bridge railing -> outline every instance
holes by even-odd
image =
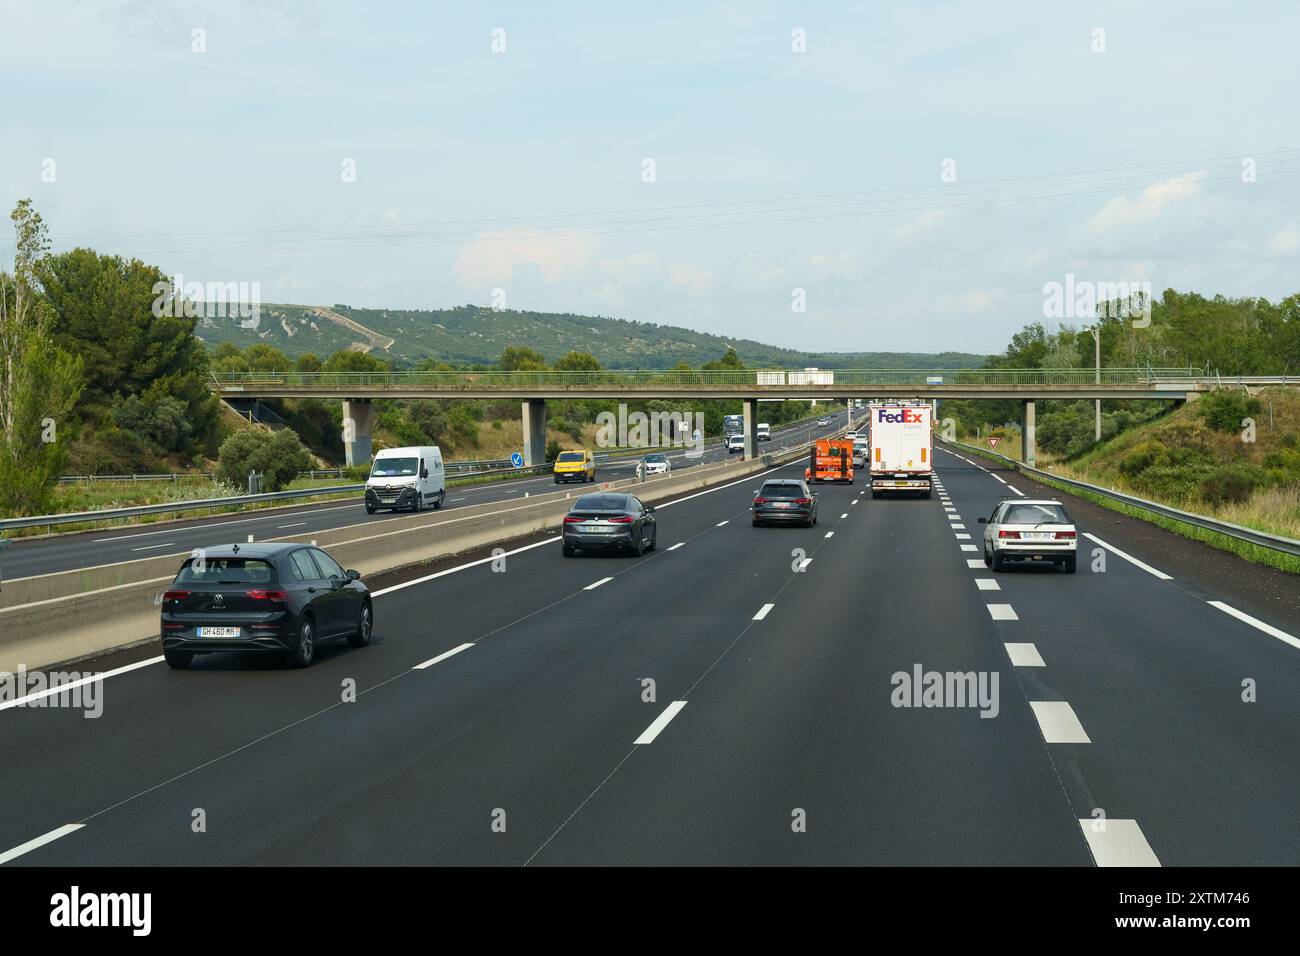
[[[611,386],[745,386],[824,385],[828,387],[862,385],[1079,385],[1093,384],[1098,374],[1092,369],[919,369],[873,370],[831,369],[811,371],[769,369],[749,370],[727,370],[473,371],[267,372],[257,371],[214,373],[211,383],[219,389],[264,385],[333,388],[356,386],[423,386],[448,389]],[[1145,368],[1102,368],[1100,375],[1102,384],[1198,383],[1207,380],[1203,370],[1184,368]]]

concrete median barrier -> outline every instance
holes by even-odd
[[[515,499],[357,524],[341,528],[263,540],[316,542],[344,565],[367,577],[548,530],[557,530],[574,497],[597,490],[632,491],[648,503],[661,502],[680,495],[739,478],[805,456],[804,448],[769,453],[747,462],[718,462],[643,481],[633,478],[602,482]],[[185,558],[176,554],[4,582],[0,596],[0,671],[47,666],[157,639],[160,597]]]

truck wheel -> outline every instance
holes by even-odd
[[[433,505],[435,510],[441,509],[444,503],[446,493],[444,488],[439,494],[438,498]]]
[[[371,506],[367,504],[365,507],[365,510],[368,515],[372,515],[375,513],[376,509]]]

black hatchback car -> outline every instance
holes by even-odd
[[[161,639],[166,662],[175,669],[188,668],[196,654],[236,651],[281,653],[296,668],[311,665],[318,642],[343,636],[356,648],[370,644],[374,613],[369,593],[356,571],[346,571],[320,548],[294,543],[268,543],[211,547],[187,559],[161,601]]]
[[[756,527],[769,522],[800,523],[812,528],[817,522],[817,498],[805,481],[797,479],[773,479],[765,482],[754,498],[752,506],[752,524]]]
[[[564,556],[571,557],[581,550],[630,550],[639,557],[647,550],[654,550],[657,544],[657,526],[653,507],[646,505],[633,495],[609,492],[585,495],[578,498],[563,519],[562,544]]]

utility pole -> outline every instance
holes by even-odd
[[[1092,326],[1087,329],[1095,339],[1095,384],[1100,385],[1101,358],[1100,351],[1100,331],[1099,326]],[[1100,443],[1102,436],[1101,398],[1096,398],[1095,403],[1095,442]]]

